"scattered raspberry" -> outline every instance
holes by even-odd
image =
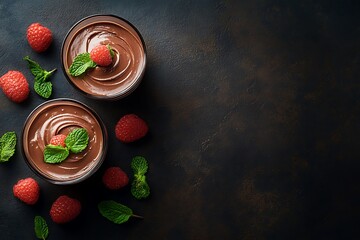
[[[55,223],[60,223],[58,224],[66,223],[74,219],[80,214],[81,210],[81,202],[76,199],[71,198],[65,195],[61,195],[53,204],[50,210],[50,215],[52,219]]]
[[[19,103],[25,100],[28,96],[30,91],[28,82],[24,75],[21,72],[17,71],[8,71],[7,73],[3,75],[0,79],[0,86],[2,89],[5,95],[11,100],[15,102]]]
[[[50,144],[58,146],[66,147],[65,140],[67,136],[63,134],[59,134],[54,136],[53,136],[50,141]]]
[[[105,67],[110,65],[112,62],[112,58],[111,51],[109,46],[102,45],[98,45],[92,49],[90,53],[90,57],[97,65]]]
[[[28,27],[27,32],[27,39],[29,44],[34,51],[39,52],[43,52],[48,49],[52,41],[52,34],[51,30],[43,26],[39,23],[33,23]]]
[[[105,172],[102,178],[102,180],[104,184],[108,189],[115,190],[119,189],[127,185],[129,181],[129,179],[126,173],[119,167],[109,167]]]
[[[146,135],[148,131],[148,127],[145,121],[136,115],[134,114],[128,114],[124,116],[117,122],[115,129],[115,133],[117,138],[121,141],[126,143],[133,142],[140,139]]]
[[[37,182],[32,178],[25,178],[27,179],[22,179],[17,182],[13,187],[13,193],[15,197],[16,197],[27,204],[31,205],[35,204],[38,200],[40,192],[40,188]]]

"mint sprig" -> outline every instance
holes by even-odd
[[[65,147],[53,145],[49,144],[50,145],[45,146],[44,153],[44,160],[46,163],[50,163],[54,164],[63,162],[69,156],[70,152],[75,153],[79,153],[83,151],[87,146],[88,145],[89,137],[87,132],[86,129],[82,128],[77,128],[75,129],[69,133],[65,140]]]
[[[73,62],[69,68],[69,74],[76,77],[77,76],[79,76],[86,72],[87,69],[96,67],[96,63],[92,61],[90,57],[90,53],[81,53],[74,58]]]
[[[150,188],[146,180],[146,178],[145,174],[146,174],[148,170],[148,166],[147,162],[145,158],[141,156],[135,156],[132,160],[131,165],[132,170],[133,168],[134,176],[133,181],[131,187],[131,192],[133,196],[137,199],[143,199],[148,197],[150,193]]]
[[[98,208],[101,215],[111,221],[117,224],[121,224],[126,222],[131,218],[129,217],[134,217],[144,219],[142,218],[144,217],[133,214],[133,210],[128,207],[112,200],[108,200],[110,201],[103,201],[98,204]]]
[[[32,60],[29,56],[25,56],[23,59],[28,62],[28,65],[31,72],[35,78],[34,81],[34,89],[37,94],[42,97],[47,99],[51,96],[52,92],[52,84],[49,80],[53,73],[53,72],[57,70],[55,69],[48,71],[44,69],[36,62]]]
[[[16,133],[12,131],[13,132],[7,132],[1,136],[0,141],[0,162],[6,162],[14,155],[15,151],[16,144],[17,140]]]
[[[48,232],[49,233],[47,224],[44,218],[40,216],[35,216],[34,221],[34,228],[36,237],[39,239],[45,240],[48,236]]]

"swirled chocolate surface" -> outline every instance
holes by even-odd
[[[23,132],[23,150],[28,162],[35,170],[46,178],[55,181],[70,181],[80,178],[93,170],[103,159],[106,150],[104,143],[106,136],[100,123],[92,112],[83,105],[77,102],[69,100],[55,100],[41,105],[32,112],[26,121]],[[44,158],[43,154],[45,146],[48,145],[52,136],[59,134],[67,134],[76,128],[85,128],[89,136],[89,142],[87,147],[83,152],[76,154],[70,153],[69,157],[61,163],[57,164],[51,164],[44,162]]]
[[[74,59],[79,54],[89,52],[96,46],[100,44],[106,45],[110,45],[114,52],[113,63],[107,67],[96,67],[90,70],[78,77],[73,77],[67,71],[66,73],[70,82],[82,91],[92,96],[98,97],[113,98],[121,97],[136,88],[140,81],[143,75],[146,63],[145,48],[142,40],[137,31],[127,22],[115,16],[93,16],[85,19],[76,24],[69,32],[63,44],[62,55],[62,60],[65,71],[68,70]]]

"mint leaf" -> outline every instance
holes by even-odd
[[[47,224],[44,218],[40,216],[35,216],[34,221],[34,228],[36,237],[39,239],[45,240],[47,238],[48,234],[49,233]]]
[[[131,192],[133,196],[137,199],[143,199],[148,197],[150,193],[150,188],[147,182],[146,183],[146,178],[145,174],[148,170],[148,166],[147,162],[145,158],[141,156],[135,156],[132,160],[131,164],[131,168],[132,168],[134,173],[134,177],[131,188]]]
[[[29,56],[22,58],[27,61],[31,72],[35,77],[34,84],[34,89],[37,94],[46,99],[50,97],[52,93],[52,85],[51,83],[47,81],[56,69],[54,69],[50,71],[48,71],[44,69],[36,62],[30,59]]]
[[[142,175],[146,173],[148,169],[148,165],[146,159],[144,157],[140,156],[135,156],[132,160],[131,164],[131,168],[134,170],[135,174],[139,174]]]
[[[15,132],[7,132],[1,136],[0,141],[0,162],[4,162],[9,161],[10,157],[12,157],[15,152],[15,150],[17,139]]]
[[[25,56],[23,59],[27,61],[31,72],[35,77],[39,74],[43,73],[44,69],[37,63],[29,58],[29,56]]]
[[[65,141],[66,146],[68,147],[70,151],[74,153],[78,153],[84,150],[87,146],[89,139],[88,133],[87,133],[86,129],[82,128],[79,128],[75,129],[71,132],[69,134],[66,138]]]
[[[49,145],[47,145],[44,150],[44,161],[47,163],[59,163],[63,161],[67,158],[69,154],[69,150],[68,149],[61,146]]]
[[[136,179],[132,182],[131,191],[132,195],[137,199],[143,199],[148,197],[150,193],[150,189],[148,184],[144,175],[141,176],[142,179]]]
[[[143,218],[143,217],[136,215],[134,215],[132,210],[126,206],[111,200],[107,201],[103,201],[98,204],[98,209],[102,216],[113,222],[117,224],[121,224],[128,221],[130,217],[134,217]]]
[[[69,74],[73,76],[79,76],[84,73],[85,73],[87,69],[96,67],[96,63],[92,61],[90,57],[90,53],[83,53],[78,55],[74,58],[73,62],[69,68]]]
[[[50,97],[52,93],[52,83],[50,82],[39,81],[35,81],[34,84],[34,89],[37,94],[46,99]],[[40,76],[39,74],[38,76]]]

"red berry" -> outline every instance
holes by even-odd
[[[27,204],[32,205],[36,203],[38,201],[40,192],[40,188],[37,182],[32,178],[25,178],[27,179],[22,179],[17,182],[13,187],[13,193],[15,197],[16,197]]]
[[[76,199],[71,198],[65,195],[61,195],[53,204],[50,210],[50,215],[52,219],[55,223],[60,223],[58,224],[66,223],[73,220],[74,219],[80,214],[81,210],[81,202]]]
[[[92,49],[90,53],[90,57],[97,65],[105,67],[110,65],[112,62],[112,58],[110,50],[108,46],[104,45],[98,45]]]
[[[140,139],[146,135],[148,131],[148,126],[146,122],[135,114],[128,114],[124,116],[123,116],[117,123],[115,127],[115,133],[117,138],[121,141],[126,143],[133,142]]]
[[[102,180],[104,184],[108,189],[115,190],[119,189],[127,185],[129,181],[129,179],[126,173],[119,167],[109,167],[105,172],[102,178]]]
[[[8,71],[7,73],[3,75],[0,79],[0,86],[2,89],[5,95],[11,100],[15,102],[19,103],[25,100],[28,96],[30,91],[28,82],[24,75],[21,72],[17,71]]]
[[[52,34],[51,30],[46,27],[43,26],[39,23],[33,23],[28,27],[27,32],[27,39],[29,44],[34,51],[39,52],[43,52],[48,49],[52,41]]]
[[[53,136],[50,141],[50,144],[58,146],[66,147],[65,140],[67,136],[63,134],[59,134],[54,136]]]

